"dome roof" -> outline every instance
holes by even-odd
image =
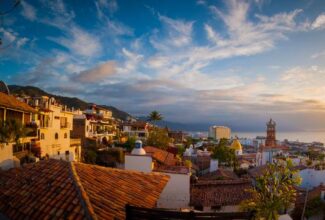
[[[242,150],[242,146],[239,140],[237,138],[232,142],[231,147],[232,149],[237,150]]]

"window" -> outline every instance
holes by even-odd
[[[59,137],[58,133],[55,133],[55,139],[57,140]]]
[[[40,138],[42,140],[46,139],[45,138],[45,137],[44,133],[41,133]]]
[[[60,151],[58,151],[57,154],[60,155]]]
[[[66,140],[68,136],[67,133],[64,133],[64,137]]]

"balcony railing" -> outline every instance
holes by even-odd
[[[81,144],[81,139],[79,138],[71,138],[70,141],[70,145],[71,147],[76,146],[80,146]]]
[[[38,125],[35,123],[29,123],[25,124],[25,126],[27,130],[26,136],[29,137],[36,137],[37,135]]]

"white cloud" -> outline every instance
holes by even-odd
[[[110,76],[116,73],[116,63],[113,61],[108,61],[104,63],[99,65],[92,69],[83,71],[76,75],[72,77],[73,79],[83,83],[98,83],[102,80],[106,79]]]
[[[325,28],[325,14],[322,14],[318,16],[314,21],[311,26],[312,29],[321,29]]]
[[[319,52],[312,55],[311,57],[312,59],[316,59],[322,57],[324,57],[325,55],[325,50],[320,52]]]
[[[57,38],[49,37],[49,39],[54,41],[69,49],[71,52],[84,57],[95,57],[100,55],[102,50],[101,44],[99,38],[95,35],[91,34],[80,28],[74,25],[72,25],[67,31],[67,37],[63,37]]]
[[[25,1],[21,1],[21,3],[23,10],[21,12],[23,16],[27,19],[32,21],[36,20],[37,16],[36,15],[36,10],[33,6],[29,4]]]

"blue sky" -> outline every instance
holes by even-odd
[[[164,115],[166,120],[184,123],[217,124],[227,125],[236,130],[256,130],[263,129],[269,117],[273,117],[282,130],[325,130],[325,4],[323,0],[278,1],[272,0],[227,0],[223,1],[191,0],[140,0],[134,1],[128,0],[67,1],[25,0],[15,11],[5,16],[0,27],[0,33],[3,43],[0,53],[0,78],[9,84],[33,85],[57,94],[78,97],[88,101],[115,106],[136,115],[145,115],[153,110],[158,110]],[[2,5],[0,10],[4,10],[9,5]]]

